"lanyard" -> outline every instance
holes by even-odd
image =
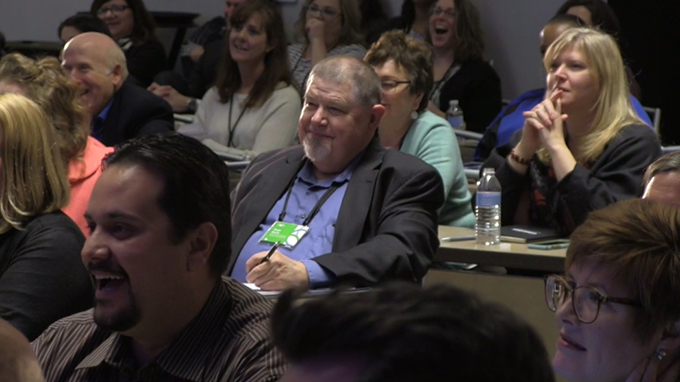
[[[329,188],[322,196],[310,212],[303,222],[301,226],[308,226],[311,221],[319,211],[323,205],[330,197],[341,185],[334,182]],[[294,184],[296,177],[294,177],[288,188],[282,211],[278,219],[280,221],[284,221],[289,200]]]
[[[236,147],[233,145],[234,133],[236,129],[236,128],[246,109],[245,107],[242,109],[233,126],[231,125],[232,117],[232,111],[234,102],[234,98],[233,93],[231,96],[229,110],[228,122],[228,126],[230,134],[229,136],[228,147]]]

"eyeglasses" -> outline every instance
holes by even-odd
[[[102,7],[97,10],[97,14],[98,16],[102,16],[109,12],[110,11],[115,14],[119,14],[129,8],[129,6],[127,5],[113,5],[109,7]]]
[[[557,275],[551,275],[545,278],[545,298],[549,309],[554,312],[564,303],[569,293],[572,297],[572,306],[575,313],[580,322],[587,324],[594,322],[598,315],[601,305],[609,302],[616,303],[638,307],[641,307],[640,302],[632,299],[624,298],[617,298],[605,296],[592,286],[582,286],[574,288],[570,286],[566,279]]]
[[[401,84],[410,84],[410,81],[404,81],[386,80],[382,80],[381,82],[381,86],[382,90],[386,92],[390,92],[396,89],[396,87],[400,85]]]
[[[430,12],[431,17],[432,16],[438,16],[443,14],[447,17],[451,19],[455,19],[458,13],[454,10],[449,9],[445,10],[442,9],[437,7],[438,8],[432,8]]]
[[[310,4],[307,8],[307,12],[310,13],[319,13],[324,19],[326,18],[331,19],[339,15],[340,13],[339,11],[334,9],[330,7],[326,7],[322,8],[318,6],[315,4]]]

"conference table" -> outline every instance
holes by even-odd
[[[566,249],[543,250],[529,249],[526,244],[505,242],[495,245],[486,245],[476,244],[474,238],[474,230],[469,228],[443,226],[439,226],[440,247],[435,254],[434,262],[443,262],[473,263],[482,266],[497,266],[521,270],[535,271],[547,273],[563,273]],[[454,238],[467,237],[467,240],[455,241],[446,241],[440,239],[449,237]]]

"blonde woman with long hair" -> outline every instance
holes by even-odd
[[[5,319],[18,329],[30,340],[36,338],[45,328],[58,319],[89,308],[92,303],[92,284],[88,274],[80,259],[80,252],[85,238],[73,221],[60,211],[69,201],[69,186],[50,125],[44,113],[36,103],[19,94],[2,94],[0,98],[0,318]]]
[[[620,200],[638,197],[642,194],[642,178],[644,170],[660,153],[660,145],[652,129],[640,120],[631,106],[624,68],[619,49],[611,36],[592,29],[574,28],[565,32],[548,48],[543,61],[547,74],[546,99],[524,114],[526,118],[519,141],[495,149],[485,167],[495,167],[502,186],[502,224],[526,224],[555,228],[568,235],[584,221],[588,213]]]

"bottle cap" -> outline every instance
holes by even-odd
[[[495,174],[495,169],[493,168],[484,168],[482,173],[485,175],[486,174],[493,174],[491,175]]]

